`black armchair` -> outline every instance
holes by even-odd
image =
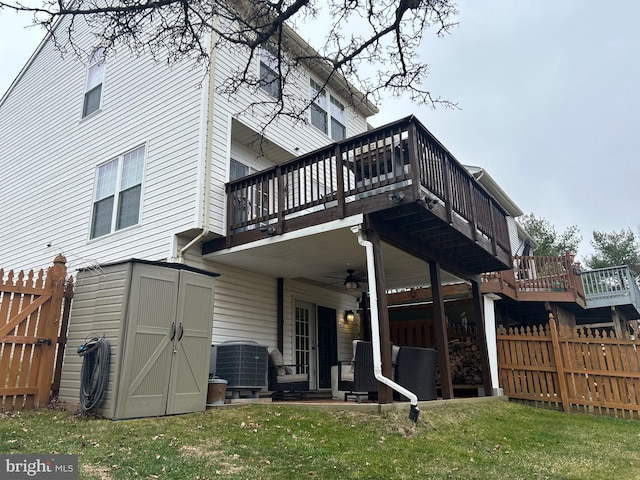
[[[419,401],[433,400],[437,399],[436,384],[436,368],[438,356],[436,350],[427,348],[409,347],[402,346],[399,351],[396,371],[398,384],[410,391],[416,394]],[[404,396],[399,395],[400,399],[407,400]]]
[[[309,379],[307,366],[303,365],[285,365],[282,354],[277,348],[273,348],[269,353],[268,390],[273,392],[271,396],[272,400],[283,400],[304,399],[309,389]]]
[[[365,395],[372,399],[377,393],[378,389],[378,382],[374,376],[373,367],[373,352],[371,342],[354,341],[354,355],[352,361],[343,361],[339,362],[338,377],[338,390],[345,392],[343,400],[347,401],[349,396],[354,396],[357,402],[361,402],[361,397]]]

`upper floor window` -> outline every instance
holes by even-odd
[[[265,48],[261,48],[260,51],[260,83],[259,81],[260,88],[276,99],[280,97],[280,80],[277,72],[278,70],[278,61],[277,56],[273,54]]]
[[[232,158],[230,161],[230,172],[229,176],[231,181],[233,181],[248,175],[252,174],[252,169],[248,166]]]
[[[98,166],[94,197],[90,238],[95,238],[139,223],[145,150],[143,145],[108,162]]]
[[[310,91],[309,93],[311,101],[311,124],[326,134],[328,134],[327,109],[327,97],[326,92],[321,85],[316,82],[312,79],[310,79]]]
[[[86,117],[100,108],[101,102],[102,86],[104,78],[105,64],[104,51],[104,47],[97,47],[93,53],[87,71],[82,118]]]
[[[334,97],[332,95],[330,99],[331,133],[331,138],[336,141],[344,140],[346,137],[346,117],[344,105]]]
[[[310,112],[311,110],[311,124],[329,136],[337,142],[346,138],[346,117],[344,105],[332,95],[328,95],[325,89],[317,82],[310,78],[310,89],[309,93],[311,101]]]

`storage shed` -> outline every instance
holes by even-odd
[[[77,347],[93,337],[103,337],[109,342],[111,351],[108,383],[103,401],[96,412],[108,418],[117,419],[165,415],[201,411],[206,408],[209,362],[213,319],[215,274],[181,264],[133,259],[78,271],[62,373],[59,400],[69,404],[79,404],[82,359],[77,355]]]

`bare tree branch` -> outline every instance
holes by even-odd
[[[278,98],[253,104],[249,108],[266,103],[274,118],[283,115],[306,122],[306,112],[314,99],[295,98],[288,93],[287,86],[296,80],[302,65],[314,65],[325,72],[323,80],[326,85],[339,83],[356,97],[356,85],[366,101],[376,103],[383,94],[395,96],[406,95],[415,102],[432,106],[456,107],[454,103],[432,95],[426,85],[428,66],[419,54],[426,33],[441,35],[448,33],[455,24],[451,21],[457,13],[454,0],[196,0],[44,0],[36,7],[13,1],[0,1],[0,11],[9,10],[33,15],[33,23],[45,27],[62,53],[71,52],[86,61],[90,52],[77,40],[78,20],[82,18],[91,30],[97,44],[103,46],[106,54],[125,47],[135,54],[150,54],[159,62],[173,63],[189,59],[208,67],[213,50],[222,48],[237,49],[238,57],[246,60],[244,65],[222,82],[218,93],[232,96],[244,88],[258,88],[261,84],[252,66],[262,47],[271,51],[277,59]],[[312,25],[315,34],[320,23],[327,25],[323,36],[314,35],[312,48],[308,48],[289,27],[297,28],[303,32]]]

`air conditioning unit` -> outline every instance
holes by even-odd
[[[248,393],[257,398],[260,390],[265,389],[267,385],[268,353],[267,346],[248,341],[228,341],[215,345],[215,376],[222,379],[227,380],[227,391],[231,392],[232,398],[239,398],[241,392]]]

